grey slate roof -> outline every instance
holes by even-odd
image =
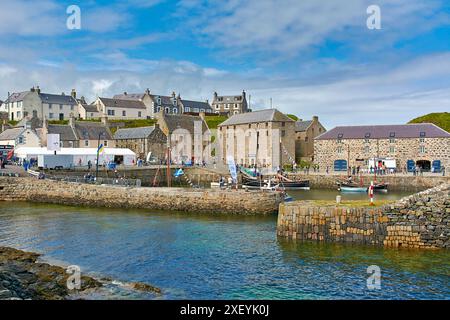
[[[188,130],[192,134],[194,134],[194,129],[195,125],[194,125],[196,121],[202,121],[202,127],[203,133],[207,131],[208,127],[205,121],[201,117],[182,114],[164,114],[164,119],[166,123],[170,133],[171,133],[177,129],[184,129]]]
[[[112,108],[116,107],[117,108],[123,108],[142,109],[146,109],[146,108],[145,104],[141,101],[135,100],[113,99],[107,98],[99,98],[106,107]]]
[[[23,91],[25,92],[13,93],[9,96],[9,97],[5,102],[5,103],[9,103],[23,101],[23,100],[28,93],[30,93],[30,91]]]
[[[57,125],[49,124],[48,127],[48,133],[51,134],[59,134],[60,136],[60,140],[63,141],[76,141],[78,140],[76,135],[74,131],[70,125]]]
[[[0,133],[0,140],[14,140],[22,134],[26,129],[22,127],[18,128],[14,128],[8,129]]]
[[[99,112],[96,106],[97,105],[90,104],[92,105],[86,104],[81,104],[81,105],[85,110],[87,112],[93,113],[93,112],[97,113]]]
[[[100,138],[103,140],[113,140],[113,137],[109,129],[104,124],[97,122],[79,121],[75,121],[75,132],[77,136],[80,140],[98,140],[100,132],[104,135]]]
[[[266,122],[295,122],[287,116],[276,109],[266,109],[247,113],[237,114],[232,116],[228,119],[218,126],[224,126],[244,124]]]
[[[128,94],[128,93],[126,94],[122,94],[114,95],[113,99],[126,100],[141,100],[144,98],[145,94],[146,93],[134,93]]]
[[[15,126],[16,127],[26,127],[27,123],[30,123],[31,127],[33,130],[37,128],[42,127],[43,123],[44,122],[40,119],[39,118],[28,115],[20,120]]]
[[[155,126],[147,126],[149,127],[128,128],[120,129],[115,133],[114,137],[116,140],[137,139],[143,139],[148,138],[149,135],[155,130]]]
[[[43,103],[56,104],[75,105],[77,104],[77,101],[70,95],[59,95],[43,93],[40,93],[39,96],[42,102]]]
[[[182,103],[184,107],[189,107],[191,110],[191,112],[193,108],[204,109],[206,110],[204,111],[211,111],[212,109],[212,107],[206,102],[197,101],[187,100],[181,99],[181,103]]]
[[[424,123],[422,124],[388,125],[357,126],[342,126],[336,127],[329,131],[315,138],[318,140],[329,140],[341,138],[342,139],[367,139],[365,138],[376,139],[403,138],[450,138],[450,134],[444,130],[433,124]]]
[[[297,132],[302,132],[306,131],[313,121],[311,120],[307,120],[309,121],[296,121],[295,130]]]

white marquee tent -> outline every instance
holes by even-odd
[[[99,154],[99,164],[114,162],[123,162],[121,163],[128,166],[136,164],[136,154],[129,149],[115,148],[104,148],[104,151]],[[73,166],[87,166],[89,159],[93,165],[95,164],[97,153],[97,148],[61,148],[61,150],[56,152],[57,155],[68,155],[73,156]],[[30,160],[32,158],[37,159],[39,155],[53,155],[55,151],[47,150],[47,148],[31,147],[24,147],[15,149],[15,154],[18,158]]]

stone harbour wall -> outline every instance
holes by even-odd
[[[345,242],[393,247],[424,248],[450,248],[450,184],[447,183],[431,189],[406,197],[394,203],[380,207],[349,207],[332,205],[326,206],[315,205],[314,202],[302,201],[281,204],[278,217],[277,230],[278,236],[294,239],[330,242]]]
[[[129,208],[146,209],[162,211],[173,211],[214,214],[223,214],[260,215],[276,213],[283,197],[278,193],[247,192],[243,190],[199,190],[175,188],[142,188],[84,184],[46,180],[38,180],[34,178],[12,178],[0,177],[0,201],[24,201],[68,205],[113,208]]]
[[[377,182],[384,182],[389,184],[389,189],[393,191],[407,191],[416,192],[425,190],[446,183],[450,183],[450,177],[447,172],[446,176],[439,175],[427,176],[400,175],[389,175],[377,176]],[[339,180],[345,179],[346,173],[341,174],[343,175],[309,174],[298,173],[296,174],[289,174],[289,177],[296,179],[305,179],[310,181],[311,188],[316,189],[337,189],[336,181]],[[374,175],[363,175],[363,180],[366,186],[374,179]],[[359,181],[359,176],[354,178],[355,181]]]

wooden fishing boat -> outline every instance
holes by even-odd
[[[344,182],[337,182],[338,186],[338,190],[342,192],[367,192],[367,190],[368,188],[363,186],[352,183]]]
[[[388,184],[386,183],[376,183],[378,184],[374,184],[374,192],[384,192],[384,193],[388,192]]]

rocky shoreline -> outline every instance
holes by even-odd
[[[0,247],[0,300],[71,300],[73,295],[83,295],[84,292],[90,292],[101,289],[105,285],[106,280],[97,280],[91,277],[81,275],[81,290],[68,290],[67,281],[71,275],[63,268],[38,261],[39,254],[6,247]],[[135,290],[155,294],[161,294],[161,290],[155,287],[142,283],[132,283],[127,286]]]

